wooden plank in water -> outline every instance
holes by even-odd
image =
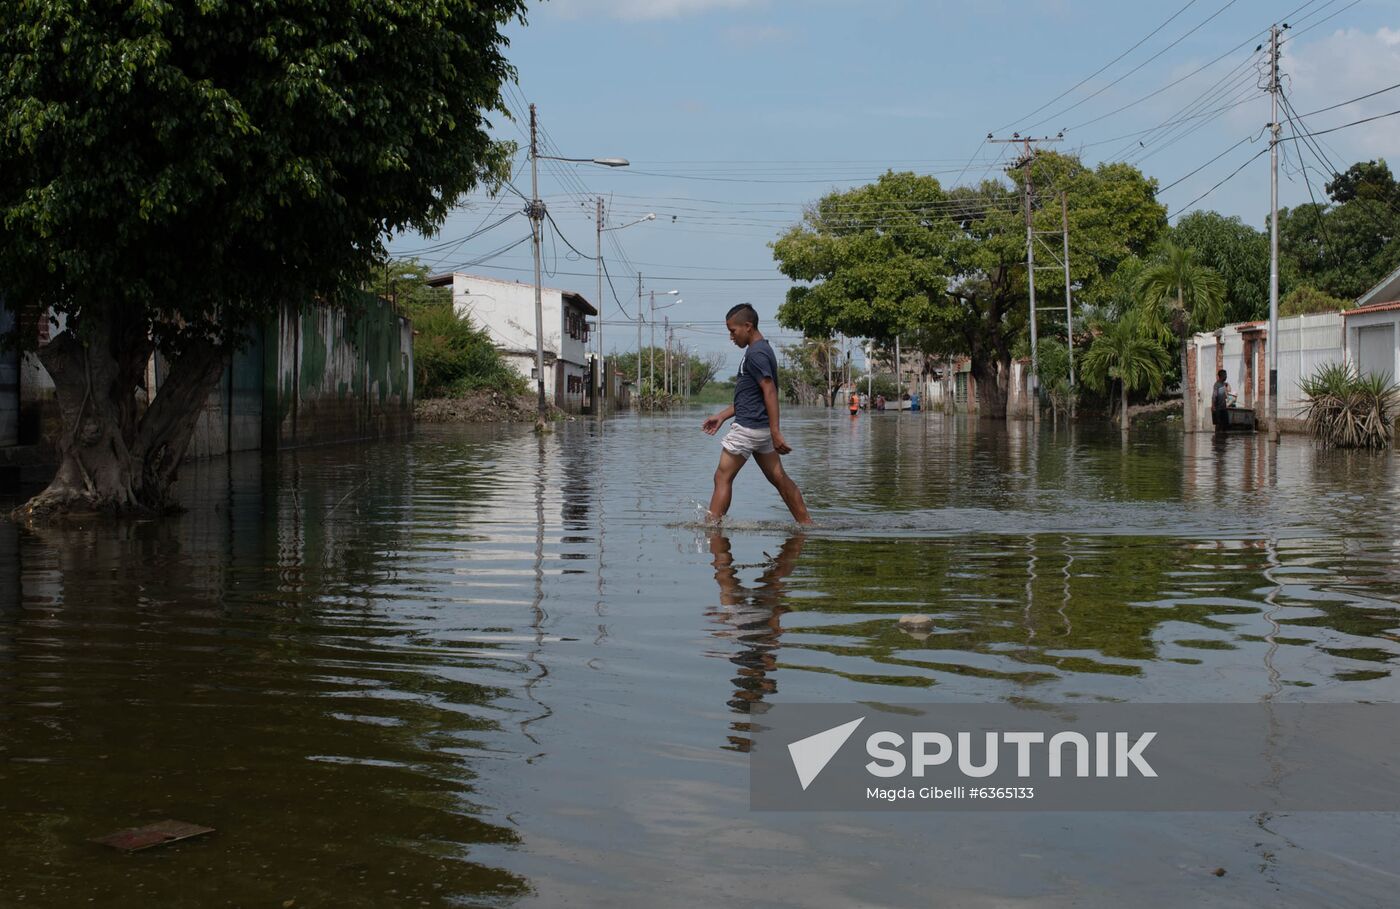
[[[202,826],[172,819],[167,819],[152,824],[120,831],[92,840],[92,842],[129,852],[137,851],[160,845],[176,842],[214,832],[214,828]]]

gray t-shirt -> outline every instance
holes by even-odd
[[[762,339],[750,344],[746,349],[739,368],[734,397],[734,422],[747,428],[767,428],[770,423],[759,380],[763,378],[777,379],[777,362],[773,349],[767,340]]]

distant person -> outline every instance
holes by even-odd
[[[1231,390],[1227,381],[1227,371],[1222,369],[1217,371],[1217,380],[1212,389],[1211,404],[1212,421],[1216,432],[1225,432],[1228,428],[1228,410],[1231,396]]]
[[[869,395],[865,393],[860,393],[860,406],[862,410],[868,410],[870,402]]]
[[[910,397],[911,412],[919,412],[921,409],[921,398],[919,393],[915,392]]]
[[[886,408],[886,398],[881,394],[876,396],[876,406],[875,408],[877,412],[883,412]]]
[[[858,415],[860,407],[860,398],[859,394],[853,392],[850,396],[849,404],[850,414],[853,418]]]
[[[731,341],[745,351],[735,382],[734,404],[703,422],[702,430],[712,436],[732,416],[735,421],[723,440],[720,461],[714,477],[714,488],[707,515],[708,522],[720,523],[731,505],[733,480],[750,456],[754,457],[765,476],[778,491],[793,517],[800,524],[809,526],[812,522],[799,488],[783,468],[780,456],[791,451],[779,428],[779,405],[777,383],[777,360],[772,348],[759,331],[757,312],[748,304],[739,304],[727,312],[726,325]]]

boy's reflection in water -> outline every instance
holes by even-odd
[[[738,570],[744,566],[734,564],[729,538],[716,532],[709,539],[716,579],[720,589],[719,606],[707,614],[723,627],[715,632],[716,636],[734,639],[739,644],[740,650],[727,658],[740,669],[732,681],[736,688],[734,695],[727,703],[737,711],[746,714],[768,694],[777,690],[776,681],[769,675],[777,666],[776,653],[781,633],[780,617],[791,609],[784,605],[784,579],[792,573],[807,538],[802,534],[793,535],[782,544],[776,556],[769,557],[755,587],[747,587],[739,581]],[[736,734],[729,737],[728,749],[747,752],[752,744],[745,734],[751,727],[746,720],[730,726]]]

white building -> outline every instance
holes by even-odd
[[[488,331],[504,359],[534,386],[536,363],[534,284],[454,272],[431,277],[429,286],[451,288],[455,312]],[[562,410],[579,413],[589,401],[592,384],[592,358],[588,355],[589,317],[597,315],[597,310],[581,295],[572,291],[542,288],[542,299],[546,397]]]
[[[1344,312],[1345,344],[1349,359],[1360,373],[1376,373],[1388,375],[1393,379],[1400,377],[1400,270],[1398,268],[1359,299],[1356,308]]]

